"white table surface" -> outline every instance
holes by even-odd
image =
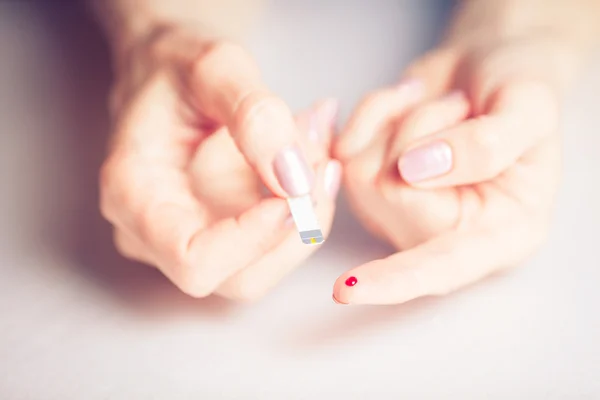
[[[97,213],[97,169],[102,160],[107,128],[104,106],[109,75],[106,51],[97,31],[75,6],[60,2],[0,1],[0,399],[600,399],[600,263],[598,256],[600,145],[600,62],[589,72],[566,106],[564,126],[564,182],[550,240],[541,252],[522,268],[443,298],[431,298],[391,307],[341,307],[331,303],[331,288],[335,277],[347,268],[389,253],[389,248],[365,234],[341,203],[332,236],[323,249],[265,299],[253,305],[236,305],[217,298],[196,301],[178,292],[157,271],[120,259],[111,245],[110,228]],[[342,97],[344,115],[367,90],[393,81],[409,59],[432,44],[444,17],[432,11],[432,1],[292,1],[271,6],[253,46],[268,82],[297,109],[319,96],[336,95]]]

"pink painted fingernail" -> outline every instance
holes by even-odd
[[[311,192],[314,182],[314,175],[299,147],[294,145],[280,151],[275,158],[273,164],[274,172],[279,183],[289,196],[300,196]]]
[[[329,135],[330,136],[335,125],[339,107],[339,103],[337,99],[332,98],[326,100],[313,112],[309,115],[309,126],[308,135],[310,142],[317,143],[321,141],[326,141]]]
[[[309,140],[313,143],[318,143],[320,140],[319,126],[318,121],[318,117],[315,112],[311,112],[309,116],[308,136]]]
[[[453,161],[452,156],[452,149],[446,142],[438,141],[421,146],[410,150],[399,159],[398,165],[399,171],[403,179],[408,182],[418,182],[440,176],[449,172],[452,168]]]
[[[338,116],[339,108],[339,102],[336,98],[331,98],[324,101],[320,108],[319,113],[319,117],[321,121],[325,123],[325,124],[330,130],[334,125]]]
[[[325,168],[324,177],[324,181],[325,189],[326,193],[331,197],[329,198],[335,199],[339,191],[341,179],[341,165],[339,161],[335,160],[330,160]]]

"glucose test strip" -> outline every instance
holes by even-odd
[[[319,244],[324,242],[324,237],[319,225],[310,194],[297,197],[289,197],[287,200],[293,219],[300,236],[303,243],[311,245],[312,244]]]

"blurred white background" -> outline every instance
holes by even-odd
[[[97,170],[103,158],[108,128],[105,106],[110,73],[106,47],[90,16],[75,1],[0,1],[0,399],[430,399],[567,399],[600,398],[600,266],[598,254],[600,147],[600,56],[566,105],[564,127],[564,182],[550,240],[541,252],[524,267],[444,298],[419,300],[406,305],[385,307],[342,307],[331,302],[331,286],[340,272],[365,261],[388,254],[390,249],[364,233],[342,204],[330,239],[322,250],[264,300],[252,305],[236,305],[217,298],[196,301],[180,293],[155,270],[123,260],[113,249],[110,229],[97,212]],[[340,96],[345,116],[365,92],[395,80],[408,61],[434,44],[447,16],[449,1],[307,1],[273,1],[251,43],[268,83],[296,109],[309,105],[315,97]]]

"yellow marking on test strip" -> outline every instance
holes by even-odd
[[[316,240],[313,236],[313,238],[310,238],[310,242],[313,244],[316,244]]]

